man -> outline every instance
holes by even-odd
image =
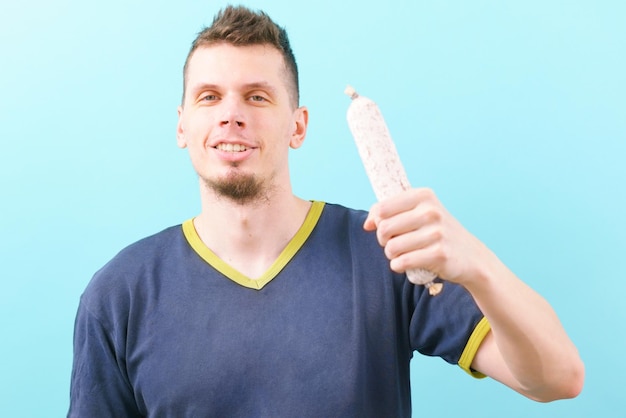
[[[69,416],[234,417],[411,416],[409,363],[414,351],[441,357],[477,377],[490,376],[530,398],[545,401],[576,396],[582,388],[584,371],[577,352],[548,303],[514,276],[491,251],[469,233],[447,212],[430,189],[414,189],[374,205],[369,213],[320,202],[305,201],[293,195],[289,177],[288,149],[301,147],[307,131],[308,109],[299,106],[297,66],[285,32],[265,15],[240,7],[228,7],[195,39],[184,67],[183,101],[178,110],[177,145],[187,149],[199,177],[202,209],[197,217],[127,247],[96,274],[82,296],[75,325],[74,359]],[[423,287],[410,283],[403,272],[412,268],[426,268],[447,282],[441,295],[431,297]]]

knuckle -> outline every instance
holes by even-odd
[[[378,227],[376,231],[377,240],[381,246],[386,246],[387,242],[387,240],[386,236],[380,227]]]
[[[384,250],[385,254],[389,260],[393,259],[397,257],[399,253],[397,247],[396,242],[395,240],[391,240],[386,243]]]
[[[389,208],[389,203],[386,201],[381,201],[376,204],[377,213],[379,216],[384,218],[388,216]]]
[[[432,200],[435,196],[433,189],[426,187],[419,189],[419,194],[422,199],[427,200]]]
[[[445,264],[449,259],[449,255],[445,247],[440,243],[439,243],[434,246],[434,252],[433,257],[436,263],[439,264]]]
[[[398,273],[402,273],[406,271],[407,269],[407,265],[406,261],[404,257],[394,258],[390,263],[390,267],[394,272]]]
[[[433,229],[430,234],[430,238],[431,242],[441,242],[443,239],[444,234],[443,233],[441,230],[442,229]]]
[[[440,210],[436,207],[432,206],[427,210],[425,217],[426,216],[427,221],[430,223],[440,223],[442,220],[442,214]]]
[[[421,194],[423,189],[417,188],[413,188],[415,189],[411,189],[406,193],[410,196],[414,198],[419,198],[420,194]]]
[[[386,241],[390,238],[390,224],[384,220],[380,220],[378,224],[378,236]]]

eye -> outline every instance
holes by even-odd
[[[268,100],[264,97],[259,95],[253,95],[248,98],[252,101],[257,102],[263,102]]]
[[[208,94],[202,97],[201,98],[202,101],[214,101],[218,99],[218,95]]]

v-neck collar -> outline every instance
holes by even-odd
[[[273,279],[277,276],[282,269],[286,266],[304,244],[317,224],[323,210],[324,202],[313,201],[308,213],[302,225],[278,257],[263,275],[256,279],[253,279],[240,272],[218,257],[212,250],[208,248],[200,238],[193,224],[193,218],[186,221],[182,224],[183,234],[194,251],[204,260],[210,265],[229,279],[242,286],[253,289],[260,290]]]

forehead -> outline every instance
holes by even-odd
[[[192,55],[189,60],[186,76],[189,87],[196,83],[214,83],[241,80],[259,82],[259,81],[279,83],[283,83],[285,78],[286,70],[284,59],[277,49],[269,45],[234,46],[225,42],[212,45],[199,47]]]

